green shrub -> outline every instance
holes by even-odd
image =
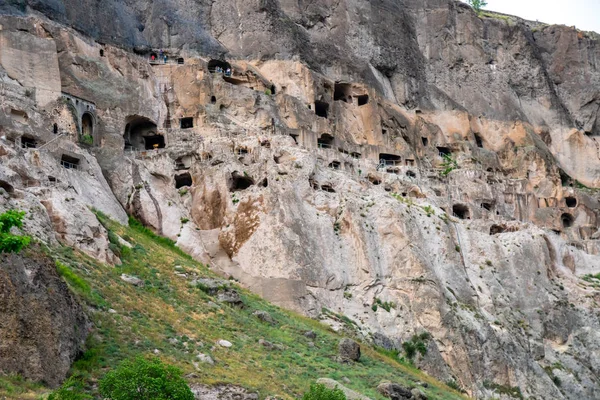
[[[302,400],[346,400],[346,397],[343,391],[338,388],[333,389],[329,389],[321,384],[312,384],[308,392],[303,395]]]
[[[89,146],[93,145],[93,137],[90,135],[83,135],[80,137],[80,141],[82,144],[91,145]]]
[[[105,398],[113,400],[144,400],[148,399],[159,400],[195,400],[189,387],[183,378],[181,370],[173,366],[164,365],[160,359],[156,358],[147,359],[140,356],[135,359],[123,361],[115,370],[109,372],[100,380],[99,385],[100,394]]]
[[[441,173],[442,176],[446,176],[456,169],[458,169],[458,164],[456,160],[449,154],[444,154],[443,157],[444,161],[441,165],[444,169]]]
[[[80,381],[70,378],[64,383],[61,387],[50,394],[47,400],[85,400],[92,399],[94,398],[88,395],[83,392],[83,385]]]
[[[19,253],[24,247],[28,246],[31,240],[29,236],[12,235],[10,230],[14,227],[21,229],[23,224],[22,220],[26,212],[14,210],[10,210],[0,215],[0,253]]]

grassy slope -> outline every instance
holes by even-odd
[[[68,248],[54,249],[51,255],[59,261],[59,270],[73,291],[89,306],[96,328],[88,343],[89,350],[74,364],[72,373],[85,381],[90,392],[96,395],[94,382],[122,359],[141,353],[149,354],[158,349],[164,361],[178,366],[188,373],[193,373],[190,382],[236,384],[259,392],[261,399],[270,394],[286,398],[298,398],[318,377],[328,377],[338,380],[346,376],[351,382],[347,386],[374,399],[381,399],[375,388],[381,380],[388,380],[409,386],[419,382],[428,382],[428,387],[424,389],[430,399],[461,399],[461,395],[410,366],[402,364],[364,345],[360,362],[351,365],[336,363],[337,344],[341,337],[318,322],[281,309],[244,290],[239,289],[246,307],[242,309],[226,306],[197,288],[190,287],[189,281],[175,275],[175,265],[181,266],[191,275],[214,277],[206,267],[192,260],[164,239],[157,237],[139,226],[124,227],[99,216],[105,226],[135,245],[132,250],[124,249],[122,266],[116,267],[102,264]],[[45,391],[38,386],[24,384],[14,379],[3,378],[0,382],[0,395],[14,396],[21,391],[31,394],[11,398],[35,398]],[[211,355],[217,361],[213,367],[202,363],[197,371],[193,364],[199,352]],[[122,272],[137,276],[145,281],[145,287],[135,287],[120,280]],[[277,322],[275,327],[260,321],[252,313],[257,310],[268,311]],[[268,350],[258,343],[260,338],[286,346],[284,350]],[[309,330],[317,332],[315,347],[310,347],[304,333]],[[219,338],[233,342],[233,348],[226,349],[213,345]]]

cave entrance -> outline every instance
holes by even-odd
[[[79,167],[80,160],[77,158],[67,155],[63,154],[61,158],[61,166],[62,166],[66,169],[78,169]]]
[[[318,140],[318,147],[320,148],[324,148],[329,149],[333,148],[335,138],[331,135],[326,133],[323,133]]]
[[[329,168],[336,170],[340,170],[341,166],[341,163],[338,161],[334,161],[329,164]]]
[[[154,135],[152,136],[145,136],[143,137],[145,146],[145,150],[161,149],[166,147],[165,140],[163,135]]]
[[[347,103],[352,103],[352,88],[351,84],[336,82],[334,88],[334,101],[343,101]]]
[[[506,229],[504,226],[495,224],[490,227],[490,235],[496,235],[502,233],[503,233],[507,230]]]
[[[429,142],[429,139],[427,137],[423,137],[421,138],[423,146],[428,146]]]
[[[225,73],[230,75],[232,70],[231,66],[228,62],[219,60],[218,60],[213,59],[208,62],[208,69],[210,73]]]
[[[179,65],[183,65],[184,63],[184,58],[179,58],[178,57],[177,62]]]
[[[567,207],[570,208],[576,208],[577,206],[577,199],[574,197],[566,197],[565,199]]]
[[[138,151],[145,150],[150,150],[154,148],[153,145],[157,142],[161,148],[165,148],[164,137],[157,134],[157,125],[148,118],[140,116],[128,116],[124,135],[123,135],[125,144],[124,146],[125,150],[134,150]],[[156,139],[152,139],[152,137],[157,137]]]
[[[36,148],[37,148],[37,142],[34,138],[26,136],[22,136],[21,139],[21,147],[25,149]]]
[[[54,123],[53,126],[53,132],[54,134],[58,134],[58,127],[57,123]]]
[[[453,215],[456,217],[463,220],[468,219],[470,219],[470,215],[469,210],[467,206],[462,204],[457,204],[452,207]]]
[[[474,134],[476,144],[478,148],[483,148],[483,141],[480,135],[476,134]]]
[[[450,156],[451,154],[451,150],[447,147],[437,147],[438,152],[441,157]]]
[[[320,117],[324,118],[328,118],[328,113],[329,105],[327,102],[321,101],[315,101],[315,114]]]
[[[368,104],[369,100],[369,96],[367,95],[358,95],[357,98],[358,106],[363,106]]]
[[[179,189],[183,187],[191,187],[193,182],[192,179],[191,175],[188,173],[182,173],[184,174],[175,175],[174,180],[175,178],[175,185],[176,189]]]
[[[568,213],[565,213],[561,215],[561,221],[564,228],[569,228],[573,226],[575,220],[574,219],[573,215],[572,215]]]
[[[81,132],[82,136],[86,138],[88,137],[92,138],[93,136],[94,125],[93,118],[91,114],[87,112],[85,112],[82,116],[82,125],[81,123],[82,128]]]
[[[255,183],[251,177],[244,173],[244,175],[239,174],[237,171],[233,171],[229,184],[229,189],[231,192],[238,191],[242,191],[247,189]]]
[[[393,165],[400,164],[401,162],[401,156],[395,155],[394,154],[380,153],[379,156],[380,164],[385,165]]]
[[[180,128],[183,129],[188,129],[193,128],[194,124],[194,120],[193,117],[185,117],[180,119]]]

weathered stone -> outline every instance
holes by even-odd
[[[317,336],[315,332],[313,331],[308,331],[304,333],[304,336],[308,338],[308,339],[315,340]]]
[[[0,371],[5,374],[15,374],[34,381],[42,381],[52,387],[58,386],[65,378],[76,356],[83,350],[86,338],[91,327],[81,307],[70,292],[67,286],[58,275],[53,261],[48,259],[36,250],[34,254],[30,251],[31,256],[0,254],[0,307],[2,316],[0,320]]]
[[[140,278],[133,276],[125,274],[121,274],[121,280],[123,280],[125,282],[135,286],[142,286],[145,284],[144,283]]]
[[[221,339],[216,343],[220,346],[226,348],[230,348],[234,345],[232,343],[226,340]]]
[[[358,361],[361,355],[360,346],[358,343],[353,340],[345,338],[340,341],[338,346],[338,350],[340,361],[346,362],[351,361]]]
[[[262,321],[273,325],[277,323],[275,321],[270,314],[266,312],[261,310],[257,310],[252,314]]]
[[[241,387],[230,385],[223,385],[211,386],[196,384],[192,384],[190,387],[194,395],[196,400],[258,400],[259,398],[258,394],[250,392],[246,389]]]
[[[241,297],[237,291],[238,290],[232,289],[225,289],[219,291],[217,297],[218,301],[232,305],[238,306],[243,304]]]
[[[408,400],[413,399],[413,394],[410,389],[405,388],[399,384],[387,382],[381,382],[377,387],[377,391],[384,396],[393,400]]]
[[[196,356],[196,358],[201,362],[207,364],[214,365],[214,360],[208,355],[201,353]]]

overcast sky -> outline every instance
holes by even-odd
[[[530,20],[543,22],[551,24],[562,24],[570,26],[575,25],[579,30],[594,31],[600,34],[600,0],[487,0],[488,4],[486,10],[501,12],[521,17]]]

